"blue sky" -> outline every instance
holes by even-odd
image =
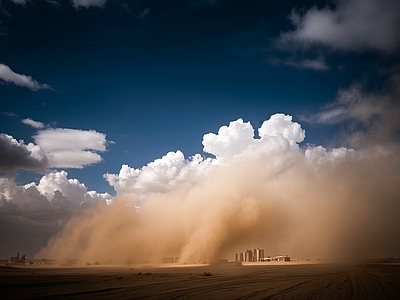
[[[3,159],[0,165],[3,180],[8,179],[20,187],[33,182],[37,185],[43,176],[66,171],[69,179],[76,179],[88,189],[107,194],[111,197],[123,192],[108,183],[103,174],[118,174],[123,164],[137,170],[170,152],[182,151],[186,160],[198,153],[205,159],[217,157],[213,152],[203,152],[203,135],[218,132],[219,128],[241,118],[253,126],[257,138],[257,129],[276,112],[288,115],[305,130],[305,139],[298,142],[302,150],[311,145],[319,145],[329,149],[344,147],[358,149],[374,144],[396,144],[398,140],[396,114],[399,102],[395,92],[397,88],[400,24],[397,17],[400,7],[397,1],[311,1],[260,1],[184,0],[177,1],[61,0],[0,0],[0,132],[4,134],[1,148]],[[355,135],[368,134],[372,139],[355,139]],[[6,183],[1,194],[6,195]]]
[[[2,132],[30,143],[35,130],[21,123],[21,119],[30,118],[47,126],[97,131],[107,135],[107,141],[113,141],[102,154],[103,162],[78,170],[68,170],[69,174],[96,190],[112,192],[111,188],[102,179],[102,173],[118,171],[120,165],[125,163],[137,168],[168,152],[180,149],[189,156],[202,151],[201,139],[203,134],[216,131],[219,127],[240,117],[258,126],[273,113],[280,112],[292,115],[298,119],[298,115],[315,113],[324,105],[334,100],[338,89],[350,86],[354,81],[363,80],[366,73],[376,72],[373,62],[377,57],[377,53],[332,53],[329,49],[325,59],[326,70],[290,66],[283,64],[290,54],[273,48],[281,32],[294,29],[288,17],[293,8],[306,10],[316,4],[322,9],[327,2],[307,2],[295,6],[289,1],[233,1],[178,1],[174,2],[142,1],[109,1],[99,6],[79,6],[75,9],[69,1],[51,3],[44,1],[28,1],[20,4],[3,0],[1,61],[15,72],[26,75],[52,88],[34,91],[5,82],[0,86],[2,95],[1,114]],[[331,138],[331,129],[318,127],[307,131],[307,141],[311,143],[327,143]],[[316,56],[314,51],[295,54],[297,63]],[[26,174],[16,179],[22,183],[30,178]],[[283,63],[270,63],[279,59]],[[7,113],[16,114],[12,118]]]

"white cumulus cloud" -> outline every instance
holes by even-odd
[[[151,162],[139,169],[132,168],[127,165],[122,165],[119,174],[105,174],[104,177],[115,190],[119,194],[133,193],[143,197],[151,193],[168,191],[182,184],[189,184],[195,182],[203,175],[207,172],[207,168],[211,163],[211,159],[204,159],[201,155],[197,154],[189,159],[185,159],[184,154],[179,150],[175,152],[169,152],[164,156]]]
[[[259,140],[254,138],[254,130],[250,122],[244,122],[241,118],[228,124],[230,125],[220,127],[217,134],[209,133],[204,135],[203,140],[204,152],[213,154],[216,158],[203,158],[199,153],[186,160],[182,151],[171,152],[139,169],[133,168],[125,164],[121,167],[119,174],[105,174],[104,177],[118,194],[136,194],[143,198],[152,193],[166,192],[180,186],[194,184],[203,178],[218,165],[226,166],[242,162],[251,159],[257,159],[261,156],[281,156],[287,154],[299,153],[298,143],[302,142],[305,137],[305,132],[298,123],[292,121],[292,117],[284,114],[275,114],[268,120],[264,122],[258,131],[260,136]],[[281,163],[289,165],[292,161],[288,159],[282,160],[276,159],[276,168],[282,168]]]
[[[95,191],[88,191],[84,183],[80,183],[78,179],[68,179],[68,173],[65,171],[59,171],[46,174],[40,180],[38,185],[32,183],[25,186],[25,188],[35,186],[38,191],[43,195],[50,201],[55,195],[55,192],[58,191],[64,196],[76,204],[80,205],[94,199],[101,200],[110,200],[111,196],[107,193],[102,194]]]
[[[210,133],[204,135],[202,144],[204,145],[203,151],[214,155],[218,158],[222,159],[225,157],[229,157],[240,152],[244,148],[253,140],[254,130],[250,122],[244,122],[241,118],[237,120],[230,122],[229,126],[223,126],[218,130],[218,134]]]
[[[299,143],[303,141],[305,137],[305,130],[301,128],[301,124],[292,121],[292,116],[281,114],[276,114],[271,116],[269,120],[265,121],[262,125],[258,130],[259,136],[263,138],[263,137],[268,136],[282,136],[288,140],[293,142]]]

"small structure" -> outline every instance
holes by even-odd
[[[10,264],[24,264],[26,263],[26,259],[24,254],[22,257],[19,256],[19,252],[17,252],[17,256],[15,257],[11,257],[10,260]]]
[[[163,264],[166,263],[175,263],[179,262],[179,257],[163,257],[165,258],[161,258],[163,259],[161,260]]]

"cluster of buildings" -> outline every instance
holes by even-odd
[[[282,256],[276,256],[271,258],[270,256],[265,257],[264,254],[264,249],[256,248],[252,250],[251,249],[243,251],[243,252],[235,254],[235,261],[240,262],[254,262],[275,261],[290,261],[290,257],[288,255]]]
[[[9,264],[16,264],[20,265],[21,264],[25,265],[26,261],[25,255],[24,255],[20,257],[19,253],[18,251],[17,256],[13,257],[10,258]]]
[[[247,250],[240,253],[235,254],[235,261],[244,262],[256,262],[263,261],[264,257],[264,249],[261,249],[257,248],[253,250]]]

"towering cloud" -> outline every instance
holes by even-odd
[[[400,226],[396,213],[400,207],[398,199],[400,172],[398,155],[396,151],[368,148],[356,150],[341,148],[328,150],[321,146],[309,147],[303,150],[298,145],[305,139],[305,131],[287,115],[275,114],[258,129],[259,138],[253,138],[254,127],[240,119],[220,128],[217,134],[206,134],[203,139],[204,149],[216,157],[204,160],[199,157],[186,160],[180,151],[172,152],[140,169],[134,169],[124,164],[119,174],[105,174],[106,179],[116,188],[119,195],[110,206],[102,205],[71,218],[64,227],[62,233],[52,238],[46,247],[39,252],[39,256],[58,258],[76,257],[86,261],[123,262],[128,259],[157,262],[164,256],[179,256],[182,262],[211,261],[220,257],[230,258],[235,252],[247,247],[264,247],[269,254],[288,253],[297,257],[316,257],[337,260],[393,255],[400,250],[400,244],[395,238],[400,232]],[[138,199],[142,199],[139,210],[135,205]]]

